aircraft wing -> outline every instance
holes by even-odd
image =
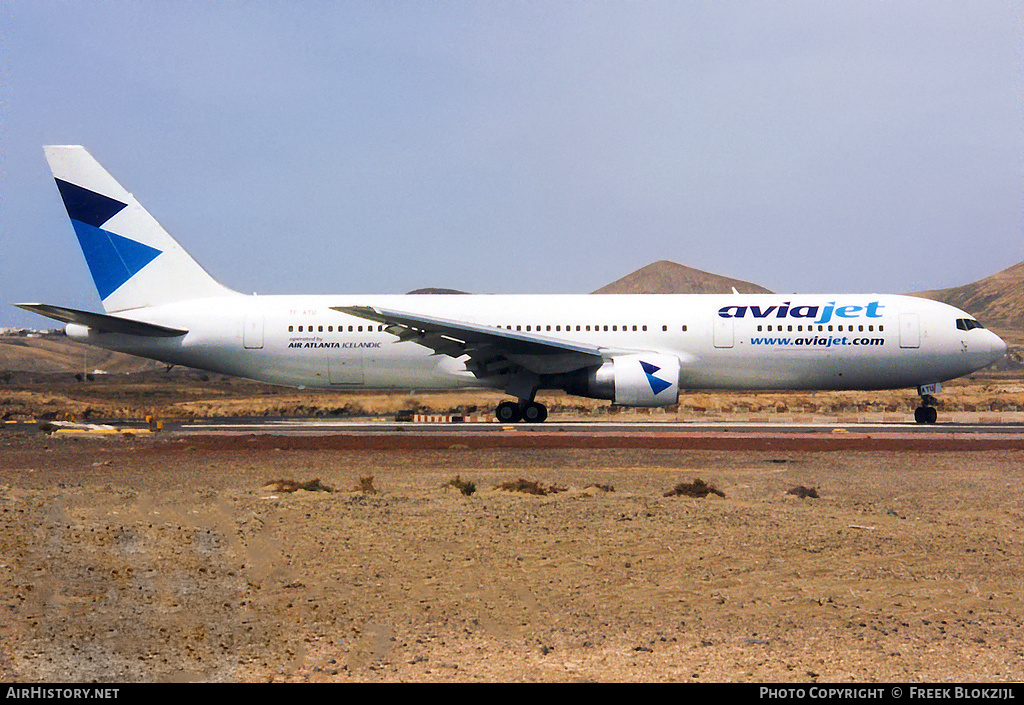
[[[585,367],[602,364],[608,357],[609,351],[603,347],[567,341],[542,335],[394,310],[368,306],[339,306],[332,309],[361,318],[385,324],[387,331],[397,336],[400,341],[411,341],[431,349],[436,353],[458,358],[467,354],[473,363],[471,367],[479,377],[498,372],[511,363],[537,374],[549,374],[574,371]]]
[[[45,304],[31,303],[13,304],[18,307],[58,321],[83,325],[103,332],[116,333],[148,337],[176,337],[185,335],[188,331],[158,325],[114,316]]]

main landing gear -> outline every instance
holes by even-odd
[[[533,401],[522,401],[518,402],[504,401],[497,406],[495,413],[498,421],[505,423],[515,423],[521,421],[529,423],[542,423],[547,417],[547,409],[543,404]]]
[[[937,384],[932,384],[918,387],[918,392],[921,398],[921,405],[915,409],[914,416],[916,424],[936,424],[938,400],[932,394],[941,390],[941,385]]]

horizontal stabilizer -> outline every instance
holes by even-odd
[[[188,331],[158,325],[109,315],[44,304],[27,303],[13,305],[61,322],[80,324],[99,331],[106,332],[148,337],[176,337],[185,335]]]

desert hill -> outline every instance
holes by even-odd
[[[468,292],[447,288],[427,287],[407,292],[407,295],[453,295],[468,294]]]
[[[710,273],[661,259],[593,292],[595,294],[730,294],[734,288],[741,293],[772,293],[771,291],[755,284]]]
[[[1000,272],[978,281],[957,287],[939,290],[917,292],[912,295],[939,301],[955,306],[975,316],[988,327],[1021,329],[1024,325],[1024,260]]]

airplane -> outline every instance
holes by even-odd
[[[943,303],[902,295],[820,294],[631,295],[245,295],[227,288],[210,276],[82,146],[50,146],[43,148],[103,306],[104,314],[35,302],[14,305],[65,323],[66,337],[82,343],[178,365],[293,387],[342,390],[446,390],[481,388],[500,390],[514,398],[496,405],[497,421],[539,423],[547,418],[547,408],[535,399],[539,390],[556,390],[636,408],[677,405],[680,390],[870,390],[916,388],[921,401],[914,414],[917,423],[936,423],[936,394],[943,382],[969,374],[1002,358],[1007,344],[969,314]]]

